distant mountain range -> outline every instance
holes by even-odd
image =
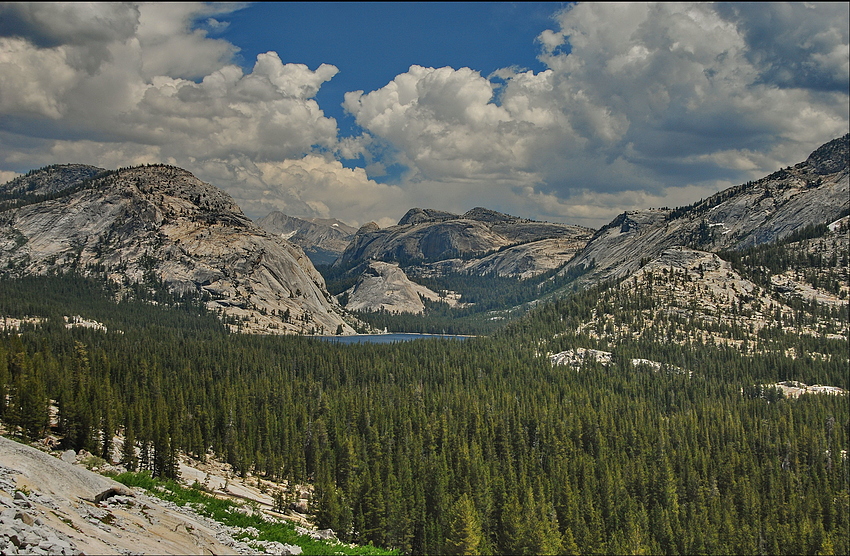
[[[345,284],[343,299],[351,310],[423,313],[421,298],[463,305],[465,300],[452,291],[432,291],[410,281],[453,276],[495,276],[516,281],[578,275],[582,285],[631,276],[653,261],[671,257],[671,249],[682,248],[694,252],[716,252],[770,243],[809,226],[832,222],[850,212],[850,189],[848,185],[848,141],[847,134],[820,147],[803,162],[756,181],[733,187],[686,207],[627,211],[599,230],[524,219],[480,207],[460,215],[432,209],[413,208],[395,225],[383,229],[373,222],[356,229],[334,219],[298,219],[276,211],[255,223],[249,220],[227,194],[179,168],[157,165],[109,171],[80,164],[48,166],[0,185],[0,274],[8,277],[74,271],[128,285],[138,283],[164,287],[174,293],[200,296],[238,330],[266,333],[351,333],[356,322],[330,293],[314,264],[323,265]]]
[[[529,275],[547,270],[531,255],[524,260],[514,252],[508,257],[506,251],[510,247],[527,246],[520,251],[532,253],[531,245],[543,241],[548,242],[547,255],[571,258],[591,236],[594,230],[577,226],[527,220],[479,207],[460,215],[427,209],[412,208],[395,226],[382,229],[372,222],[361,228],[335,264],[343,266],[369,259],[400,262],[404,267],[415,266],[435,272],[450,270],[456,272],[470,272],[478,274],[495,271],[502,275],[513,276]],[[508,259],[513,261],[512,265],[503,263]]]
[[[353,237],[357,229],[336,219],[302,218],[288,216],[279,211],[275,211],[257,221],[257,225],[271,233],[276,234],[293,243],[300,246],[315,265],[329,265],[335,262],[344,251]]]

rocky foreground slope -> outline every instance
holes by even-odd
[[[235,330],[268,333],[353,333],[353,329],[343,321],[337,305],[325,289],[324,280],[300,248],[254,225],[226,193],[179,168],[155,165],[92,174],[72,165],[64,175],[61,167],[51,167],[0,186],[0,271],[8,276],[74,271],[90,275],[101,275],[120,284],[142,283],[154,286],[161,282],[174,294],[196,294],[206,299],[209,308],[228,318]],[[25,198],[14,196],[21,188],[29,193]],[[85,179],[68,179],[68,172]],[[62,190],[50,185],[60,182]]]
[[[130,490],[119,483],[51,456],[28,446],[0,437],[0,552],[8,554],[222,554],[254,551],[240,545],[221,527],[200,517],[180,512],[166,503]]]
[[[257,539],[261,534],[256,528],[225,524],[210,517],[200,505],[190,503],[181,505],[152,495],[140,488],[129,488],[109,478],[86,469],[93,456],[84,451],[77,454],[69,450],[56,457],[33,447],[0,437],[0,554],[263,554],[296,555],[303,553],[300,545]],[[258,517],[262,522],[275,525],[287,520],[310,525],[300,514],[290,511],[291,516],[271,511],[271,504],[259,498],[270,498],[243,482],[235,480],[228,486],[227,466],[210,461],[205,465],[206,472],[181,464],[183,473],[216,489],[216,497],[231,502],[232,513]],[[340,545],[332,530],[317,531],[294,525],[295,539],[321,539],[329,551]],[[110,466],[105,461],[99,460],[100,465]]]

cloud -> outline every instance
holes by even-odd
[[[588,116],[602,112],[621,118],[621,135],[613,146],[633,162],[651,170],[657,161],[687,169],[689,157],[733,149],[765,152],[778,143],[797,143],[804,146],[798,156],[805,156],[813,144],[845,133],[848,126],[846,89],[837,95],[822,94],[819,87],[782,87],[765,79],[765,64],[754,64],[753,59],[761,57],[750,48],[751,22],[759,18],[732,17],[727,5],[633,4],[626,6],[582,4],[559,14],[560,34],[572,44],[570,54],[545,54],[541,57],[555,71],[556,88],[566,107],[582,95],[589,100],[587,108],[579,111]],[[844,49],[848,45],[846,30],[849,17],[823,12],[820,6],[809,14],[814,19],[795,35],[801,41],[825,34],[843,35]],[[601,137],[615,138],[599,128],[576,128],[588,142]],[[796,65],[805,66],[814,63],[806,51],[798,51]],[[779,9],[773,4],[761,12],[763,16]],[[716,166],[718,176],[735,168]],[[623,148],[630,144],[631,155]],[[756,171],[771,171],[770,166]]]
[[[0,110],[5,115],[20,116],[41,116],[54,119],[61,118],[63,111],[62,96],[80,80],[78,74],[67,62],[67,54],[59,49],[42,50],[33,48],[24,39],[8,37],[0,37]]]
[[[597,206],[597,225],[610,213],[602,208],[617,197],[625,208],[642,191],[646,201],[679,198],[664,191],[703,190],[760,176],[800,160],[821,143],[847,132],[847,7],[763,5],[655,4],[623,4],[587,3],[569,7],[556,15],[557,30],[544,30],[538,38],[547,70],[536,73],[504,69],[493,74],[504,83],[494,83],[470,69],[412,67],[379,90],[346,94],[344,106],[367,132],[373,156],[387,158],[409,167],[407,186],[414,195],[425,187],[456,200],[480,195],[532,210],[534,215],[582,213],[586,219]],[[593,194],[601,195],[598,204],[589,200]]]
[[[61,162],[83,162],[111,167],[150,162],[167,162],[183,166],[221,187],[240,194],[248,206],[262,206],[261,197],[254,202],[245,195],[247,191],[269,190],[280,184],[262,182],[265,172],[258,166],[299,159],[315,151],[334,152],[338,145],[347,153],[353,153],[351,143],[339,144],[336,120],[326,117],[314,98],[321,86],[337,73],[337,68],[326,63],[313,70],[302,64],[284,64],[275,52],[260,54],[248,72],[229,61],[237,49],[227,41],[209,38],[192,24],[234,6],[177,3],[129,6],[58,4],[3,7],[5,16],[27,25],[5,25],[0,35],[0,113],[5,117],[0,142],[4,146],[0,159],[7,167],[26,168]],[[323,211],[315,197],[301,207],[314,213]],[[242,172],[222,172],[236,162],[246,165]],[[340,166],[325,175],[344,174],[348,171]],[[378,185],[363,178],[363,188]]]
[[[381,184],[369,179],[362,168],[345,168],[341,162],[313,154],[297,160],[293,159],[276,162],[257,163],[257,183],[262,185],[262,191],[255,191],[245,188],[241,205],[248,213],[262,216],[273,210],[279,210],[285,213],[327,218],[334,217],[357,227],[373,219],[383,226],[395,224],[400,216],[409,208],[405,194],[398,186]]]
[[[692,203],[689,194],[707,195],[721,187],[759,177],[805,158],[819,144],[846,133],[850,60],[847,4],[577,4],[558,12],[537,39],[544,70],[535,72],[508,66],[483,77],[475,68],[433,68],[414,65],[377,90],[347,92],[343,105],[363,131],[345,137],[316,100],[320,89],[339,72],[335,66],[286,63],[274,51],[260,54],[251,68],[233,62],[240,49],[220,36],[227,14],[242,6],[227,4],[43,4],[0,4],[0,172],[18,172],[52,163],[81,162],[109,167],[148,162],[172,162],[229,191],[253,218],[275,208],[299,216],[334,216],[358,225],[370,219],[390,224],[413,205],[461,212],[481,205],[524,216],[602,225],[621,209]],[[346,168],[339,160],[362,158],[365,169]]]
[[[746,57],[759,72],[760,80],[784,88],[800,88],[829,91],[846,92],[850,86],[850,50],[848,46],[850,31],[847,24],[849,8],[847,3],[783,3],[757,5],[749,3],[725,3],[715,6],[719,15],[740,29],[747,46]]]
[[[125,40],[133,36],[138,24],[139,11],[137,7],[129,4],[107,3],[89,3],[81,5],[62,4],[54,5],[39,3],[4,3],[0,8],[0,36],[22,38],[39,48],[49,48],[67,44],[82,45],[103,44],[118,40]]]
[[[139,45],[141,68],[141,76],[147,80],[157,76],[181,77],[187,79],[199,79],[215,71],[230,60],[238,50],[235,46],[226,40],[209,38],[203,28],[193,28],[193,23],[207,16],[233,11],[239,6],[229,5],[203,4],[172,2],[141,4],[139,11],[139,26],[135,37]]]
[[[313,97],[323,82],[331,78],[337,71],[336,67],[324,64],[314,71],[301,64],[283,64],[276,53],[270,52],[258,56],[252,72],[246,74],[236,65],[227,65],[204,77],[200,83],[179,78],[157,77],[141,91],[140,98],[132,108],[117,116],[132,136],[141,142],[160,145],[178,159],[220,157],[232,153],[246,154],[257,160],[271,159],[276,160],[301,156],[312,151],[314,144],[332,150],[338,141],[336,121],[325,116]]]
[[[18,173],[14,172],[0,170],[0,184],[2,184],[12,180],[13,179],[22,175]]]
[[[490,179],[526,173],[530,156],[527,150],[529,132],[542,131],[549,127],[551,114],[536,112],[537,107],[526,105],[516,106],[508,99],[500,106],[493,102],[495,85],[470,68],[426,68],[414,65],[383,88],[365,95],[360,91],[345,94],[344,108],[356,118],[357,123],[371,134],[390,144],[393,148],[382,155],[397,158],[396,162],[409,166],[413,172],[410,179]]]

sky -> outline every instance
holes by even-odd
[[[85,163],[109,169],[147,163],[175,164],[229,193],[250,218],[259,219],[275,209],[299,217],[334,217],[356,227],[371,221],[388,227],[414,206],[462,213],[478,205],[526,218],[600,227],[625,210],[684,205],[805,159],[812,150],[850,130],[850,3],[705,3],[476,3],[157,3],[0,3],[0,182],[48,164]]]

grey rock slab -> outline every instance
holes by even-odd
[[[409,280],[406,274],[398,265],[377,261],[370,261],[355,285],[348,292],[349,296],[346,308],[350,310],[371,312],[385,310],[391,313],[409,313],[420,314],[424,312],[425,307],[421,297],[425,297],[433,300],[439,299],[439,294]]]
[[[18,511],[15,515],[15,519],[22,522],[27,525],[31,526],[35,525],[35,519],[30,513],[22,511]]]
[[[334,541],[338,540],[335,532],[331,529],[322,529],[315,532],[318,539],[325,540],[330,540]]]
[[[8,539],[14,535],[17,535],[17,531],[5,525],[0,525],[0,538]]]
[[[70,500],[80,499],[93,500],[102,493],[111,489],[126,491],[126,487],[115,481],[82,468],[71,466],[60,460],[28,446],[0,437],[0,464],[14,470],[28,479],[44,486],[39,490],[47,490],[49,494]]]
[[[181,169],[163,166],[122,169],[92,188],[70,193],[60,199],[45,200],[0,212],[0,266],[21,263],[20,274],[43,274],[53,269],[64,269],[71,260],[79,260],[80,266],[104,265],[114,280],[139,282],[144,276],[143,254],[148,253],[157,262],[153,270],[174,293],[204,290],[215,295],[208,305],[236,317],[254,317],[244,321],[243,328],[271,333],[305,333],[311,328],[334,332],[340,325],[348,335],[354,330],[342,320],[324,285],[324,280],[300,248],[252,223],[229,195]],[[309,326],[296,319],[306,314],[310,315]],[[291,312],[291,321],[281,317],[286,311]],[[25,239],[20,246],[12,238]]]
[[[44,539],[39,535],[32,531],[28,531],[30,532],[23,533],[21,537],[21,543],[25,545],[38,545]]]

